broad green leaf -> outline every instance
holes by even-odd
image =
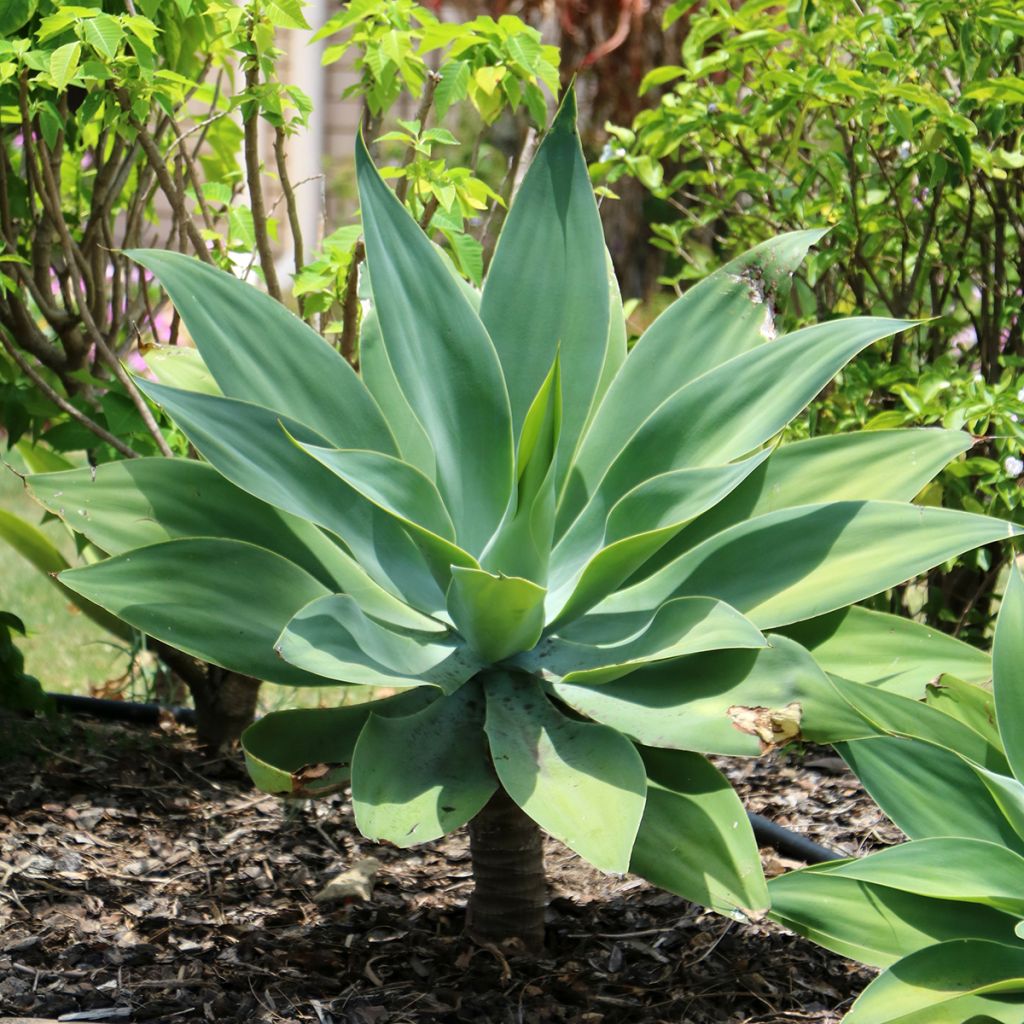
[[[35,473],[55,472],[75,468],[75,464],[68,458],[40,444],[31,444],[23,439],[15,447],[30,472]]]
[[[844,1018],[845,1024],[987,1024],[993,1020],[1002,1024],[1019,1024],[1024,1017],[1024,946],[994,941],[958,938],[916,951],[891,967],[871,983]]]
[[[565,390],[563,397],[563,427],[558,450],[558,481],[562,479],[590,410],[605,359],[609,330],[609,297],[603,231],[576,126],[576,95],[569,89],[521,184],[505,222],[485,282],[480,314],[497,350],[508,386],[515,437],[519,436],[527,411],[558,351]]]
[[[480,569],[452,566],[447,599],[448,613],[469,646],[484,663],[494,663],[519,652],[531,649],[540,638],[544,623],[543,616],[545,589],[530,581],[519,577],[495,575]]]
[[[618,408],[610,405],[612,388],[585,439],[559,510],[559,530],[564,529],[589,497],[600,487],[608,495],[620,496],[650,477],[673,470],[725,463],[755,449],[783,428],[855,354],[879,339],[913,326],[913,322],[865,317],[831,321],[803,328],[772,343],[738,355],[673,392],[615,448],[605,435],[620,436],[614,423]],[[638,402],[626,400],[630,419]]]
[[[948,837],[916,840],[885,849],[865,857],[840,863],[828,873],[935,898],[978,903],[1024,919],[1024,892],[1019,881],[1024,875],[1024,857],[1000,845],[966,837]]]
[[[831,863],[780,875],[767,883],[771,902],[770,918],[832,951],[868,964],[885,967],[914,951],[966,935],[988,939],[1010,941],[1013,933],[1014,918],[981,905],[937,899],[834,874]]]
[[[83,33],[85,41],[95,48],[103,57],[113,60],[116,56],[120,42],[125,33],[117,19],[106,14],[101,13],[83,23]]]
[[[674,596],[699,595],[716,597],[732,605],[763,629],[812,618],[863,599],[906,580],[962,552],[984,544],[1017,536],[1022,531],[1011,523],[959,511],[878,501],[848,501],[784,509],[741,523],[706,540],[644,580],[610,597],[597,608],[606,611],[633,611],[651,608]]]
[[[241,743],[249,773],[255,785],[264,792],[305,797],[322,796],[336,791],[345,785],[350,777],[353,751],[360,733],[372,713],[378,716],[414,714],[439,695],[434,687],[421,687],[379,700],[333,708],[295,709],[271,712],[254,722],[242,735]]]
[[[361,139],[356,147],[356,164],[371,287],[387,353],[402,391],[433,444],[436,456],[437,484],[463,546],[475,556],[481,552],[501,520],[512,492],[514,463],[511,417],[499,360],[487,332],[433,246],[376,171]]]
[[[766,642],[759,631],[747,619],[725,604],[706,598],[685,598],[668,602],[645,622],[633,616],[586,616],[569,625],[517,659],[517,664],[544,678],[569,684],[595,685],[615,680],[646,665],[711,650],[764,647]]]
[[[442,625],[407,606],[378,585],[338,545],[313,524],[266,504],[231,484],[210,465],[194,460],[146,458],[29,477],[29,488],[34,498],[105,552],[117,555],[137,547],[182,537],[217,537],[247,541],[275,552],[304,569],[331,590],[339,588],[353,596],[364,610],[386,621],[425,631],[444,629]]]
[[[855,682],[866,683],[909,697],[922,697],[928,683],[945,673],[978,683],[991,677],[991,660],[987,654],[938,630],[903,617],[852,607],[786,626],[780,631],[808,648],[824,671]]]
[[[391,842],[401,848],[436,839],[466,823],[487,803],[498,785],[490,764],[484,730],[485,697],[481,687],[467,685],[412,715],[400,717],[371,716],[356,745],[352,773],[353,810],[359,832],[372,840]]]
[[[1024,842],[1009,822],[975,767],[955,753],[937,745],[918,740],[880,736],[841,744],[838,748],[872,797],[889,817],[912,839],[954,836],[962,836],[997,843],[1024,855]]]
[[[601,870],[623,873],[629,868],[631,852],[645,807],[646,771],[635,746],[621,734],[605,726],[572,720],[555,709],[532,676],[494,671],[486,677],[487,713],[485,727],[490,744],[491,756],[501,784],[516,803],[544,829]]]
[[[378,407],[348,362],[313,330],[279,302],[225,272],[176,252],[153,250],[129,250],[127,255],[153,273],[166,289],[215,380],[226,396],[258,404],[309,426],[337,447],[370,449],[392,454],[396,444]]]
[[[81,52],[81,43],[73,42],[61,46],[52,52],[49,63],[49,70],[54,86],[58,92],[63,92],[74,77],[78,69]]]
[[[154,346],[146,351],[142,358],[159,383],[173,387],[215,395],[219,395],[223,393],[210,372],[198,350],[184,346]]]
[[[768,449],[736,464],[674,471],[644,481],[624,496],[607,503],[601,488],[557,546],[552,556],[555,566],[548,601],[549,616],[557,623],[574,619],[611,593],[690,520],[710,508],[738,485],[770,455]]]
[[[177,390],[140,380],[138,386],[167,411],[204,458],[220,473],[243,490],[276,507],[324,527],[341,537],[364,570],[382,587],[419,610],[432,613],[444,610],[443,596],[416,546],[393,518],[377,508],[299,448],[292,439],[326,447],[326,440],[305,426],[259,406],[232,399]]]
[[[641,752],[648,775],[646,805],[632,853],[630,871],[671,892],[743,922],[767,909],[769,901],[757,844],[742,802],[727,779],[700,754],[644,748]]]
[[[0,9],[0,38],[8,38],[13,36],[15,32],[28,22],[36,11],[38,0],[6,0],[5,4]]]
[[[394,457],[367,451],[329,449],[299,442],[299,447],[378,508],[395,519],[410,535],[420,548],[442,586],[447,586],[452,564],[474,569],[479,565],[472,556],[455,544],[455,527],[434,484],[416,468]]]
[[[964,432],[920,428],[912,429],[863,431],[812,438],[776,447],[769,459],[724,499],[680,533],[652,560],[651,571],[711,536],[742,521],[785,508],[828,501],[855,500],[909,501],[953,458],[970,447],[974,440]]]
[[[296,612],[284,626],[274,648],[286,662],[312,673],[341,682],[386,687],[406,687],[428,683],[451,693],[474,674],[479,664],[461,645],[433,634],[387,626],[366,615],[349,595],[330,595],[317,598]]]
[[[436,474],[436,459],[431,442],[400,388],[381,336],[376,310],[372,308],[362,315],[359,353],[361,375],[368,389],[384,413],[395,437],[403,460],[416,467],[433,480]]]
[[[561,700],[584,715],[611,726],[652,747],[737,755],[758,755],[763,745],[802,737],[811,741],[838,736],[862,736],[876,731],[841,698],[807,652],[784,637],[771,636],[763,649],[714,651],[640,669],[621,681],[592,687],[555,682],[550,687]],[[768,738],[763,744],[753,732],[741,731],[737,723],[745,712],[761,712],[760,725]]]
[[[1011,570],[997,621],[993,649],[993,685],[997,721],[1008,761],[1017,779],[1024,781],[1024,583],[1015,562]]]
[[[91,566],[64,571],[59,578],[71,589],[139,629],[187,653],[239,673],[286,685],[329,685],[329,681],[291,666],[276,655],[273,645],[282,628],[297,610],[328,591],[311,576],[277,554],[244,542],[224,539],[177,539],[137,549]]]

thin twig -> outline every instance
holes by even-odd
[[[428,70],[420,103],[415,119],[419,126],[418,136],[422,134],[428,116],[432,106],[436,90],[441,81],[440,73]],[[396,195],[404,204],[408,190],[408,177],[404,176],[399,180],[396,190]],[[414,146],[409,149],[403,164],[403,169],[408,169],[414,161],[416,156],[416,150]]]
[[[245,74],[245,89],[250,98],[250,111],[244,119],[244,151],[247,179],[256,245],[268,294],[279,302],[283,301],[267,227],[267,218],[261,181],[261,172],[258,143],[259,125],[259,105],[256,93],[259,82],[259,57],[254,52],[246,59]],[[250,19],[249,42],[255,48],[254,37],[255,19]]]
[[[6,329],[0,331],[0,342],[10,357],[41,393],[51,402],[102,440],[109,444],[127,458],[138,458],[139,453],[110,433],[73,405],[56,391],[49,384],[27,361],[10,340]]]

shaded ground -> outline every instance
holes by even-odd
[[[552,890],[547,956],[536,961],[476,948],[461,937],[462,908],[471,886],[467,844],[462,834],[407,852],[373,846],[354,833],[348,806],[340,799],[290,807],[253,791],[237,756],[211,761],[193,748],[186,733],[157,734],[115,726],[73,723],[38,738],[26,736],[26,724],[0,721],[0,745],[5,783],[0,794],[0,1016],[47,1018],[105,1009],[91,1020],[316,1022],[320,1024],[623,1022],[706,1024],[838,1021],[871,974],[768,923],[742,927],[635,880],[602,876],[552,840],[546,850]],[[763,762],[723,762],[751,808],[835,848],[855,853],[899,838],[836,758],[812,750],[798,763],[776,757]],[[382,861],[371,901],[318,904],[311,899],[332,876],[367,855]],[[769,874],[794,865],[765,850]]]

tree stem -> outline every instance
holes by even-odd
[[[469,824],[471,852],[475,887],[469,903],[467,918],[467,933],[476,941],[499,944],[509,939],[519,940],[528,951],[535,952],[543,948],[546,889],[541,831],[500,786],[489,802]]]

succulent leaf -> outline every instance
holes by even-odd
[[[242,746],[250,775],[257,786],[265,792],[303,797],[326,795],[344,786],[350,780],[353,752],[360,733],[372,714],[379,716],[414,714],[439,697],[440,693],[435,687],[424,686],[378,700],[334,708],[292,709],[272,712],[253,723],[242,736]]]
[[[576,126],[576,99],[569,89],[550,128],[532,160],[504,224],[484,286],[480,314],[495,344],[508,387],[515,435],[518,440],[528,410],[558,352],[566,391],[563,396],[563,427],[558,446],[558,482],[562,481],[592,406],[609,343],[609,293],[603,231]]]
[[[300,609],[284,626],[274,648],[287,663],[332,680],[381,687],[408,687],[428,683],[451,693],[473,675],[481,665],[458,639],[438,638],[436,634],[403,629],[393,624],[379,622],[365,614],[351,595],[333,594],[319,597]]]
[[[514,465],[512,426],[508,395],[498,356],[486,330],[432,244],[378,174],[360,138],[356,148],[356,163],[371,289],[387,353],[402,392],[434,445],[438,484],[463,546],[477,556],[498,527],[512,492]]]
[[[714,596],[732,605],[761,628],[771,628],[822,615],[902,582],[970,548],[1019,535],[1021,529],[1006,522],[959,511],[879,501],[844,501],[784,509],[748,520],[713,536],[645,579],[607,598],[597,609],[605,611],[639,611],[653,608],[672,597],[695,595]]]
[[[415,714],[398,717],[371,716],[359,736],[354,755],[352,773],[353,804],[357,826],[368,838],[389,841],[400,847],[431,841],[468,822],[486,803],[498,786],[489,758],[483,727],[486,700],[481,686],[464,686],[452,695],[442,697]]]
[[[273,552],[242,541],[211,538],[183,538],[138,548],[85,568],[67,570],[58,577],[69,589],[100,605],[138,629],[195,656],[238,672],[287,685],[326,685],[325,679],[290,665],[274,655],[274,641],[296,608],[328,593],[325,587],[302,569]],[[253,594],[260,594],[259,602],[252,601]]]
[[[225,396],[248,400],[305,424],[339,447],[368,448],[388,453],[395,451],[395,442],[386,420],[358,375],[340,354],[285,306],[230,275],[176,252],[156,250],[130,250],[127,255],[155,274],[167,291],[208,368]],[[337,415],[338,408],[347,410],[344,416]]]
[[[646,804],[629,869],[662,888],[735,919],[746,920],[757,917],[769,907],[768,894],[760,862],[758,847],[744,807],[728,780],[700,754],[643,748],[641,752],[648,775]],[[696,834],[702,838],[698,849],[691,839]]]
[[[497,776],[513,800],[544,829],[602,870],[623,873],[628,869],[631,852],[644,809],[646,789],[646,770],[634,745],[620,733],[606,726],[570,719],[555,708],[533,677],[517,673],[491,672],[484,681],[487,698],[486,731]]]
[[[517,665],[545,679],[590,685],[610,682],[648,665],[710,650],[756,648],[766,646],[764,638],[752,623],[726,604],[707,598],[682,598],[666,602],[653,615],[641,617],[639,629],[637,616],[628,615],[586,615],[548,637],[515,661]]]

